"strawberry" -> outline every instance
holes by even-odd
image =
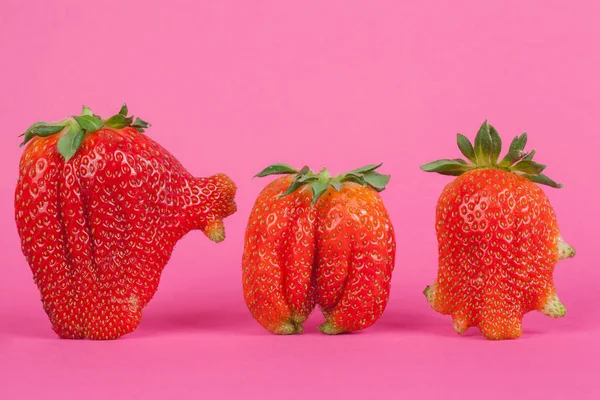
[[[522,318],[525,313],[536,310],[552,317],[564,317],[566,310],[557,295],[553,280],[553,271],[558,260],[575,255],[575,250],[561,239],[554,211],[548,199],[537,183],[556,188],[563,187],[541,173],[546,167],[532,160],[536,150],[525,152],[527,134],[515,137],[506,156],[500,162],[501,139],[497,131],[485,121],[475,139],[474,147],[465,136],[458,134],[458,147],[470,163],[461,159],[440,160],[421,166],[423,170],[457,177],[445,187],[437,203],[436,225],[439,253],[439,271],[435,283],[425,289],[424,293],[433,309],[443,314],[451,314],[456,332],[461,333],[476,325],[487,339],[506,339],[519,337],[522,333]]]
[[[192,229],[201,229],[212,241],[219,242],[225,238],[223,219],[237,210],[234,201],[235,185],[227,176],[220,174],[207,178],[195,178],[167,151],[142,133],[149,126],[144,120],[127,117],[127,107],[123,106],[120,113],[104,120],[84,107],[82,114],[58,123],[36,123],[25,132],[23,144],[27,144],[21,159],[15,197],[15,216],[23,251],[41,294],[41,299],[55,332],[62,338],[114,339],[135,330],[140,321],[143,309],[156,292],[162,270],[169,259],[175,243]]]
[[[302,333],[302,325],[317,304],[327,320],[318,329],[327,334],[335,334],[363,329],[375,323],[384,311],[389,298],[390,282],[395,259],[395,241],[393,228],[382,200],[378,193],[384,189],[390,178],[375,171],[380,165],[366,166],[332,178],[326,169],[315,174],[306,167],[298,171],[284,163],[268,167],[256,176],[261,177],[276,174],[286,175],[268,184],[260,194],[251,213],[246,233],[243,257],[243,290],[246,303],[254,318],[265,328],[277,334]]]

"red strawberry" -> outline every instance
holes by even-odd
[[[523,152],[527,138],[526,133],[512,140],[508,154],[498,163],[501,148],[501,140],[496,130],[486,121],[478,131],[474,148],[466,137],[458,134],[458,147],[470,163],[460,159],[436,161],[422,166],[423,170],[458,177],[447,185],[438,200],[436,216],[436,229],[439,247],[439,272],[435,283],[424,291],[431,306],[438,312],[452,316],[455,330],[461,334],[472,326],[477,326],[488,339],[518,338],[522,332],[522,318],[525,313],[536,310],[553,317],[565,316],[565,307],[558,299],[553,281],[553,272],[558,259],[575,256],[575,250],[562,240],[552,206],[544,193],[535,182],[557,188],[562,186],[541,173],[545,166],[532,161],[535,151]]]
[[[119,114],[104,120],[84,108],[83,114],[54,124],[36,123],[26,131],[23,144],[28,143],[20,163],[20,172],[15,195],[15,214],[23,252],[32,269],[35,281],[41,293],[41,298],[54,330],[62,338],[113,339],[133,331],[140,322],[143,307],[151,300],[157,288],[162,270],[169,259],[175,243],[192,229],[201,229],[212,241],[219,242],[224,239],[223,219],[237,210],[234,201],[235,185],[227,176],[220,174],[207,178],[195,178],[167,151],[142,133],[150,125],[138,118],[127,117],[127,109],[124,105]]]
[[[288,174],[269,184],[260,194],[251,213],[246,233],[243,260],[243,290],[246,303],[254,318],[266,329],[279,334],[302,333],[302,324],[318,303],[327,321],[318,328],[324,333],[333,334],[363,329],[373,324],[383,312],[389,297],[390,282],[395,258],[395,242],[393,228],[382,200],[377,192],[384,189],[390,177],[375,172],[379,165],[368,166],[331,178],[325,169],[315,175],[306,167],[298,171],[287,165],[279,164],[267,168],[257,175]]]

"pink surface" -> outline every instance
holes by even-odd
[[[58,398],[65,399],[134,398],[380,398],[499,399],[503,398],[600,399],[600,314],[598,304],[598,183],[596,163],[600,142],[596,120],[600,106],[598,1],[453,1],[387,2],[313,1],[296,2],[170,1],[160,5],[142,1],[3,1],[0,5],[0,111],[4,141],[0,149],[0,183],[2,264],[0,268],[0,399]],[[195,231],[179,243],[163,275],[161,286],[136,333],[114,342],[60,341],[51,330],[21,251],[13,219],[13,194],[20,154],[17,136],[33,121],[62,119],[86,104],[102,115],[117,111],[122,101],[154,125],[147,134],[172,151],[194,175],[227,172],[237,183],[239,212],[226,221],[227,240],[217,246]],[[315,313],[302,336],[273,337],[252,320],[243,303],[239,278],[244,227],[255,197],[267,181],[249,178],[267,164],[280,161],[317,168],[327,165],[334,173],[381,160],[393,179],[383,195],[397,230],[398,254],[389,308],[376,326],[358,334],[328,338],[314,329],[323,318]],[[497,127],[506,142],[526,129],[540,161],[550,165],[547,174],[566,185],[562,190],[545,189],[556,210],[564,238],[578,249],[577,258],[559,263],[555,276],[559,294],[569,310],[566,318],[557,321],[534,313],[525,317],[523,339],[489,343],[473,328],[462,338],[453,333],[450,318],[433,313],[420,292],[436,275],[436,245],[433,225],[435,200],[450,178],[420,173],[419,164],[439,158],[459,156],[454,137],[459,131],[472,138],[485,117]]]

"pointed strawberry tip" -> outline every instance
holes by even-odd
[[[298,326],[298,325],[292,322],[284,322],[273,330],[273,333],[280,335],[286,335],[301,334],[303,331],[302,326]]]
[[[337,327],[330,321],[328,321],[323,324],[321,324],[318,328],[321,332],[327,335],[336,335],[341,334],[347,332],[345,330]]]
[[[212,241],[216,243],[219,243],[225,240],[226,237],[224,227],[221,222],[220,226],[216,226],[213,228],[207,230],[206,232],[206,236]]]
[[[557,248],[559,256],[559,260],[575,257],[576,253],[576,249],[564,241],[562,237],[559,236],[558,241]]]

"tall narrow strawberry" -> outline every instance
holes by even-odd
[[[251,213],[246,232],[243,260],[243,287],[245,301],[254,318],[265,328],[277,334],[302,333],[302,325],[318,303],[327,321],[318,328],[324,333],[335,334],[363,329],[375,323],[385,309],[389,296],[390,283],[395,257],[395,242],[393,229],[379,192],[383,190],[390,178],[375,171],[380,165],[367,166],[331,178],[326,168],[315,174],[306,167],[299,171],[282,163],[266,168],[256,176],[261,177],[276,174],[286,175],[268,184],[260,194]]]
[[[56,123],[36,123],[25,132],[22,145],[26,145],[20,164],[15,197],[15,215],[23,252],[32,270],[34,279],[40,291],[43,305],[55,332],[62,338],[114,339],[135,329],[140,321],[143,307],[151,300],[158,286],[161,273],[177,241],[192,229],[201,229],[212,241],[219,242],[225,238],[223,219],[237,210],[234,202],[235,184],[222,173],[208,178],[195,178],[166,150],[142,133],[150,125],[138,118],[129,117],[127,107],[123,106],[119,113],[105,120],[84,107],[82,114]]]
[[[536,310],[552,317],[563,317],[566,310],[557,295],[553,280],[554,267],[560,259],[575,256],[575,250],[564,242],[560,234],[554,211],[548,199],[537,183],[556,188],[563,187],[541,173],[546,167],[532,160],[536,150],[524,151],[527,140],[526,134],[515,137],[506,156],[499,161],[501,139],[497,131],[485,121],[479,130],[473,146],[465,136],[458,134],[458,145],[462,153],[469,161],[458,159],[443,159],[421,166],[423,170],[457,177],[445,187],[437,203],[436,228],[439,251],[439,269],[436,281],[424,291],[430,305],[438,312],[451,315],[455,330],[461,334],[472,326],[477,326],[488,339],[518,338],[522,333],[522,318],[525,313]]]

